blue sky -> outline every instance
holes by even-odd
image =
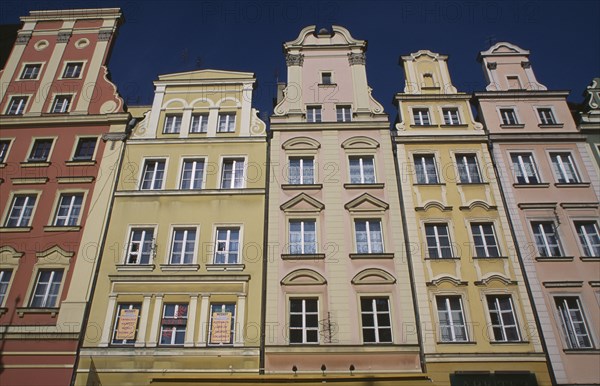
[[[531,51],[530,59],[538,80],[552,90],[571,90],[570,101],[581,102],[582,93],[593,77],[600,77],[600,1],[590,1],[327,1],[280,2],[274,1],[158,1],[154,0],[102,1],[21,1],[5,0],[0,5],[0,24],[19,24],[19,16],[28,14],[29,10],[104,7],[121,7],[126,19],[120,30],[109,65],[112,78],[129,105],[151,104],[153,92],[152,81],[162,74],[208,68],[254,72],[258,80],[254,105],[264,113],[271,114],[276,80],[285,81],[286,69],[281,43],[294,39],[303,27],[314,24],[319,28],[329,28],[333,24],[347,27],[355,38],[368,40],[367,75],[375,97],[383,104],[392,121],[396,114],[392,104],[393,95],[404,88],[404,74],[398,63],[399,56],[424,49],[449,55],[449,67],[454,84],[461,92],[481,91],[485,87],[483,73],[476,58],[479,51],[487,49],[490,41],[508,41]]]

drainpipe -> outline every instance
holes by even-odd
[[[266,150],[266,161],[265,166],[266,170],[265,177],[265,189],[264,212],[263,250],[262,283],[261,308],[261,317],[260,326],[261,330],[260,337],[259,360],[259,375],[264,375],[265,371],[265,357],[266,323],[266,312],[267,266],[269,260],[268,251],[269,253],[268,242],[269,194],[270,178],[270,153],[272,133],[271,133],[269,124],[269,129],[267,129],[267,135],[266,139],[267,143]]]

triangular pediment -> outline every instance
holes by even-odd
[[[305,193],[301,193],[296,196],[280,206],[281,210],[285,212],[319,212],[325,208],[325,205],[316,199],[310,196]]]
[[[354,199],[349,202],[344,206],[346,210],[353,212],[381,212],[386,210],[390,207],[387,203],[373,196],[368,193],[365,193],[360,196]]]
[[[161,75],[159,77],[159,81],[177,81],[200,80],[242,80],[246,79],[251,80],[254,76],[254,74],[250,72],[242,72],[211,69],[204,69],[193,71],[176,73]]]
[[[313,270],[307,269],[299,269],[292,272],[287,275],[282,279],[281,284],[290,286],[295,285],[322,285],[327,283],[326,279],[322,275],[317,272]]]

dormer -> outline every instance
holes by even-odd
[[[547,88],[536,80],[529,58],[530,52],[508,42],[498,42],[487,50],[479,53],[478,60],[482,64],[487,83],[486,91],[532,91],[547,90]]]
[[[404,94],[457,94],[456,88],[452,85],[447,65],[448,56],[435,53],[428,50],[421,50],[406,56],[402,56],[400,61],[404,67],[406,82],[404,90]]]

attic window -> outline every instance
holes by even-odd
[[[330,72],[323,72],[321,75],[321,84],[323,84],[328,85],[333,83],[332,80],[332,73]]]
[[[423,73],[423,86],[426,87],[434,87],[433,75],[429,73],[425,73],[424,75]]]
[[[518,90],[522,89],[518,76],[507,76],[508,89],[511,90]]]

